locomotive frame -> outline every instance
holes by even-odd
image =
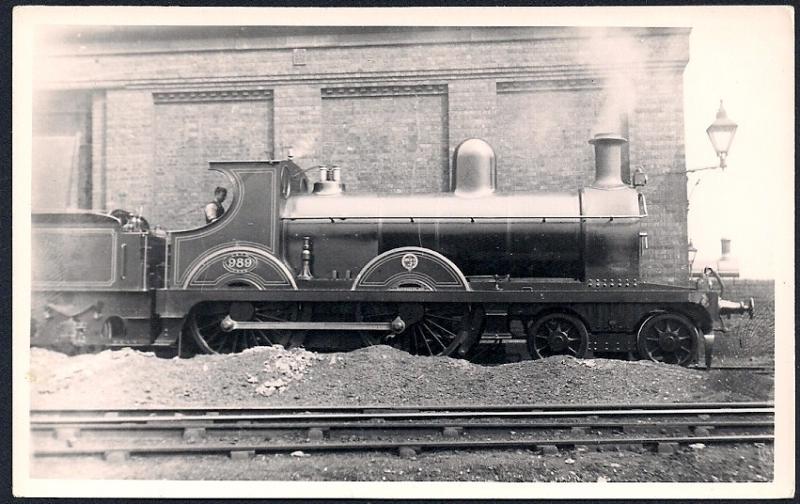
[[[648,214],[643,194],[621,182],[619,152],[624,139],[605,133],[591,139],[596,151],[596,182],[574,194],[494,194],[496,174],[493,150],[483,140],[468,139],[455,150],[451,193],[416,196],[345,195],[340,170],[323,167],[311,193],[305,172],[292,161],[212,162],[209,168],[222,172],[230,181],[234,200],[223,218],[200,228],[161,234],[149,231],[140,218],[125,220],[95,213],[34,215],[34,267],[31,341],[33,345],[167,347],[181,344],[188,336],[204,352],[233,352],[259,344],[299,345],[325,349],[347,349],[384,342],[417,354],[469,356],[479,342],[522,333],[534,359],[559,354],[587,357],[599,352],[638,354],[642,358],[684,365],[697,361],[703,347],[706,364],[710,366],[715,330],[723,330],[721,315],[753,313],[753,301],[725,302],[707,281],[690,288],[652,284],[639,280],[639,255],[648,243],[640,224]]]

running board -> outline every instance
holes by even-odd
[[[228,315],[219,323],[222,330],[228,332],[236,330],[329,330],[356,331],[383,331],[397,333],[402,332],[406,327],[405,323],[400,317],[396,317],[392,322],[301,322],[280,321],[278,322],[250,321],[238,321],[233,319]]]

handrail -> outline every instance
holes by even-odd
[[[474,221],[479,220],[508,220],[510,219],[541,220],[545,222],[550,219],[556,220],[567,219],[579,220],[584,219],[606,219],[610,220],[628,218],[642,218],[648,216],[645,205],[644,213],[636,214],[604,215],[577,215],[561,216],[557,215],[539,216],[479,216],[477,217],[469,216],[372,216],[334,217],[311,216],[309,217],[284,217],[283,220],[293,221],[308,220],[321,220],[333,222],[338,221],[373,220],[408,220],[412,222],[422,219],[441,220],[445,219],[456,220]]]

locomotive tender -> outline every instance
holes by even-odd
[[[481,139],[466,139],[454,151],[450,193],[405,195],[347,194],[338,168],[320,167],[320,181],[310,186],[305,171],[289,160],[250,162],[212,162],[209,167],[228,177],[234,198],[222,219],[196,229],[163,233],[149,231],[137,217],[130,221],[93,212],[33,214],[33,271],[32,344],[44,346],[125,346],[166,347],[191,341],[203,352],[235,352],[261,344],[303,345],[308,348],[345,350],[372,344],[388,344],[418,355],[466,355],[480,342],[522,334],[534,359],[559,354],[586,357],[598,352],[628,353],[647,359],[685,365],[697,361],[703,343],[706,363],[710,364],[715,330],[723,329],[721,315],[753,311],[753,302],[726,302],[706,281],[691,289],[647,283],[639,279],[639,258],[648,241],[643,226],[647,211],[644,195],[621,181],[621,146],[626,140],[608,133],[593,137],[597,174],[592,184],[575,192],[496,192],[496,167],[493,149]]]

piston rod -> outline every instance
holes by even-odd
[[[219,323],[222,330],[228,332],[236,330],[246,330],[250,329],[261,330],[331,330],[354,331],[387,331],[397,333],[402,332],[406,326],[405,322],[398,316],[390,322],[309,322],[303,321],[299,322],[289,321],[239,321],[232,319],[229,314]]]

